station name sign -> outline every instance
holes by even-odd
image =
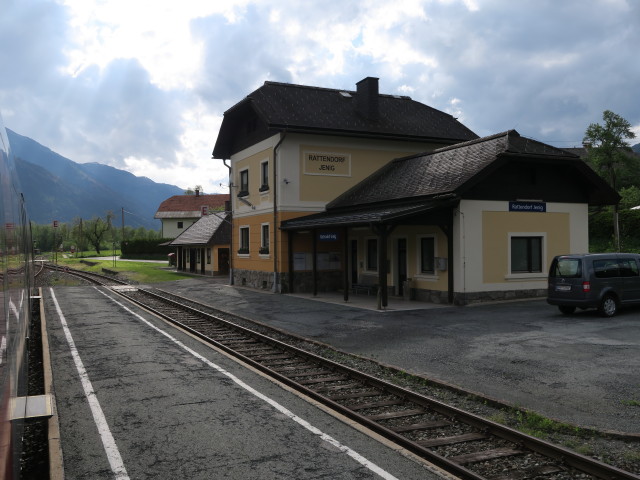
[[[509,212],[537,212],[542,213],[546,212],[546,202],[516,201],[510,201],[509,204]]]
[[[303,155],[304,173],[308,175],[348,176],[351,176],[351,155],[342,153],[304,151]]]
[[[337,232],[320,232],[318,235],[318,240],[320,241],[329,242],[338,241],[339,237]]]

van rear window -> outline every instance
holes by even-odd
[[[550,271],[550,276],[553,277],[574,278],[578,278],[582,276],[582,263],[580,259],[570,258],[560,258],[560,259],[555,260]]]

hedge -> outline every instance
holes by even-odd
[[[600,212],[591,213],[589,217],[589,234],[591,250],[594,251],[615,250],[613,239],[614,234],[613,227],[613,213],[611,208]],[[621,210],[619,213],[619,221],[621,250],[627,252],[640,251],[640,210]]]
[[[161,245],[162,243],[166,243],[172,240],[172,238],[167,238],[163,239],[156,239],[150,240],[146,239],[130,240],[125,241],[121,246],[122,257],[125,257],[133,255],[144,255],[165,256],[172,251],[172,248],[165,245]]]

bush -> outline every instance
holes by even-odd
[[[151,240],[147,239],[129,240],[125,241],[121,246],[122,258],[155,258],[166,259],[168,254],[173,250],[172,248],[161,244],[174,240],[170,238],[163,239],[157,239]]]
[[[613,215],[612,208],[598,212],[592,213],[589,217],[589,227],[590,251],[594,252],[601,251],[615,251],[613,224]],[[619,221],[621,250],[625,252],[636,252],[640,251],[640,210],[632,210],[627,209],[619,211]]]

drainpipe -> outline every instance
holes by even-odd
[[[275,292],[281,291],[278,282],[278,262],[279,258],[278,241],[278,189],[277,162],[277,151],[287,135],[287,131],[285,130],[281,132],[281,137],[280,139],[274,148],[273,153],[273,200],[273,218],[274,258],[274,277],[272,291]]]
[[[231,231],[230,236],[229,259],[229,285],[234,285],[233,270],[233,256],[234,258],[233,249],[233,232],[234,228],[233,221],[233,206],[232,191],[232,187],[231,166],[227,163],[228,159],[223,159],[223,164],[228,168],[229,174],[229,192],[231,212]]]

